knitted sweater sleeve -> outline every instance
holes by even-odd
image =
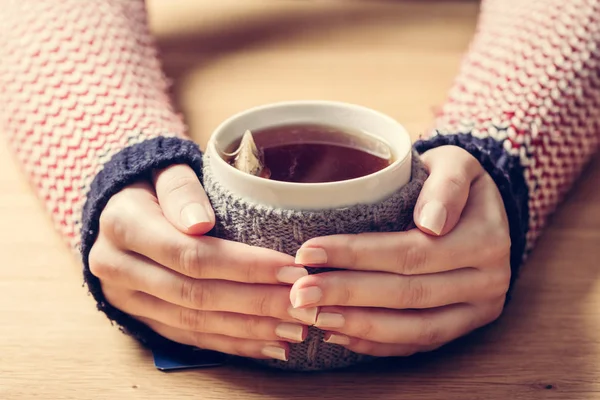
[[[136,180],[145,178],[154,169],[177,163],[187,163],[200,173],[201,154],[198,147],[184,137],[184,124],[171,107],[168,90],[147,25],[145,6],[143,0],[40,0],[22,1],[0,0],[0,131],[7,136],[9,145],[46,208],[58,230],[73,248],[83,250],[84,260],[97,235],[99,214],[111,195]]]
[[[503,197],[509,219],[512,241],[512,264],[514,277],[520,264],[542,231],[550,216],[592,156],[597,152],[600,139],[600,0],[483,0],[477,32],[463,61],[459,74],[437,119],[433,135],[414,144],[420,153],[441,145],[459,145],[478,158],[497,184]]]

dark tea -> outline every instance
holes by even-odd
[[[246,165],[260,165],[261,169],[256,175],[279,181],[301,183],[319,183],[341,181],[357,178],[374,173],[387,167],[394,161],[389,145],[379,139],[361,132],[348,130],[326,125],[296,124],[269,127],[251,132],[251,137],[233,144],[230,149],[240,149],[240,143],[252,148],[258,159],[256,164],[246,163]],[[248,167],[256,172],[256,167]]]

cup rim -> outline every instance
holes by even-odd
[[[410,136],[404,126],[388,115],[379,111],[357,104],[338,101],[318,100],[300,100],[298,101],[283,101],[270,103],[252,107],[232,115],[219,124],[212,132],[217,134],[213,134],[209,140],[207,152],[211,151],[214,155],[216,159],[211,161],[217,163],[242,179],[247,179],[251,182],[256,182],[257,184],[291,188],[318,188],[347,185],[358,182],[370,180],[386,174],[400,165],[405,163],[408,158],[410,158],[412,146]],[[292,106],[332,106],[352,108],[371,113],[396,125],[404,133],[403,137],[406,142],[407,151],[403,154],[398,154],[394,162],[382,169],[364,176],[340,181],[309,183],[278,181],[266,179],[243,172],[237,169],[223,159],[219,154],[216,143],[218,132],[223,132],[225,127],[233,121],[247,115],[266,110],[282,107],[289,107]]]

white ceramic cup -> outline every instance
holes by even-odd
[[[299,210],[318,210],[343,208],[358,204],[371,204],[376,203],[390,196],[411,180],[411,141],[409,135],[403,126],[389,116],[365,107],[345,103],[326,101],[294,101],[276,103],[255,107],[232,116],[218,126],[211,136],[206,150],[210,169],[216,180],[225,188],[245,200],[276,208]],[[252,131],[278,125],[297,124],[320,124],[360,131],[378,137],[390,146],[394,161],[391,165],[374,173],[361,177],[344,181],[321,183],[301,183],[283,182],[261,178],[239,171],[224,160],[220,155],[231,144],[240,139],[246,130]]]

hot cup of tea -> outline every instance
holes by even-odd
[[[312,238],[334,234],[401,231],[414,227],[412,217],[415,203],[427,173],[412,149],[410,137],[402,125],[390,117],[371,109],[353,104],[325,101],[298,101],[271,104],[250,109],[233,116],[217,127],[210,139],[204,156],[203,179],[205,188],[216,214],[216,224],[212,235],[294,255],[303,243]],[[333,344],[323,343],[323,332],[311,326],[307,339],[302,344],[291,344],[288,362],[274,361],[259,361],[274,367],[295,370],[321,370],[345,367],[370,359]],[[328,269],[309,269],[309,273],[320,273]]]
[[[300,101],[271,104],[247,110],[228,119],[215,130],[206,149],[210,168],[221,184],[242,198],[273,207],[298,210],[318,210],[373,203],[387,197],[411,181],[411,138],[401,124],[391,118],[371,109],[351,104],[321,101]],[[233,167],[231,154],[238,150],[244,133],[252,132],[252,137],[263,158],[264,165],[270,172],[270,177],[258,176]]]

